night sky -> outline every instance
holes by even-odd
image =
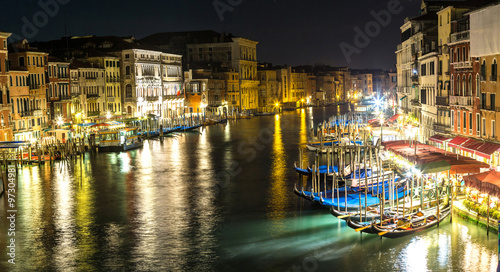
[[[259,42],[257,54],[259,61],[280,64],[296,65],[321,63],[336,66],[347,66],[354,68],[372,68],[395,69],[396,58],[394,52],[399,41],[399,29],[405,17],[417,16],[420,6],[420,0],[311,0],[307,1],[291,0],[210,0],[203,1],[185,0],[170,1],[146,0],[137,1],[127,0],[10,0],[2,3],[3,13],[0,20],[0,31],[11,32],[23,37],[27,37],[29,41],[58,39],[65,35],[65,21],[68,35],[99,35],[134,36],[139,39],[158,32],[205,30],[223,31],[254,40]],[[388,10],[387,6],[390,1],[400,2],[400,14],[393,14],[385,27],[379,25],[380,33],[371,38],[366,48],[359,48],[359,54],[353,53],[349,64],[340,48],[342,42],[354,46],[355,26],[363,30],[370,21],[374,21],[370,11]],[[39,3],[57,3],[59,11],[46,15]],[[22,30],[27,21],[34,23],[37,33]],[[224,12],[222,21],[214,6],[214,2],[221,9],[225,7],[233,10]],[[38,21],[34,20],[34,15],[38,15]]]

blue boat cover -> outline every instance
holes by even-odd
[[[365,178],[365,169],[358,169],[354,172],[356,173],[352,172],[350,175],[349,174],[347,178],[352,179],[354,178],[354,174],[356,174],[356,179],[363,178]],[[371,169],[367,169],[367,171],[366,171],[368,176],[366,177],[371,177],[372,175],[372,171]]]

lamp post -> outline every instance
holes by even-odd
[[[56,123],[59,127],[59,130],[63,124],[63,121],[62,116],[58,116]]]

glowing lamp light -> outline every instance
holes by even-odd
[[[279,103],[275,103],[275,107],[279,107]]]

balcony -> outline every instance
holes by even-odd
[[[464,61],[460,62],[455,62],[450,65],[453,65],[454,69],[468,69],[472,68],[472,62],[470,61]]]
[[[412,77],[411,75],[411,79],[412,83],[414,83],[418,84],[419,82],[419,76],[417,75],[413,75]]]
[[[33,113],[34,116],[39,117],[43,116],[43,110],[37,109],[39,110],[34,110]]]
[[[450,126],[439,124],[434,124],[433,129],[434,127],[434,131],[440,133],[447,134],[451,133],[451,129]]]
[[[419,100],[418,99],[415,99],[411,100],[411,105],[414,106],[421,106],[421,104]]]
[[[145,96],[145,101],[151,102],[155,102],[158,101],[159,97],[157,96],[147,96],[146,98]]]
[[[472,97],[462,96],[450,96],[449,100],[449,104],[452,105],[456,105],[468,107],[472,107],[473,105],[473,99]]]
[[[468,40],[470,39],[470,34],[469,30],[467,30],[465,31],[459,32],[451,34],[451,43],[456,42]]]
[[[26,111],[18,113],[22,116],[20,117],[26,117],[33,116],[33,111]]]
[[[87,96],[87,98],[98,98],[99,96],[99,94],[95,93],[88,93]]]
[[[77,97],[82,93],[76,92],[72,93],[71,92],[71,97]]]
[[[70,100],[71,98],[71,96],[69,95],[61,95],[60,98],[62,100]]]
[[[436,96],[436,105],[444,106],[448,106],[449,104],[449,98],[447,96],[443,97],[438,96],[437,98]]]
[[[110,102],[115,102],[115,97],[107,97],[107,101]]]
[[[89,111],[87,114],[88,118],[89,117],[99,116],[100,115],[100,111]]]
[[[183,94],[182,94],[178,96],[176,95],[163,95],[162,98],[163,101],[168,100],[176,99],[180,99],[184,98]]]

